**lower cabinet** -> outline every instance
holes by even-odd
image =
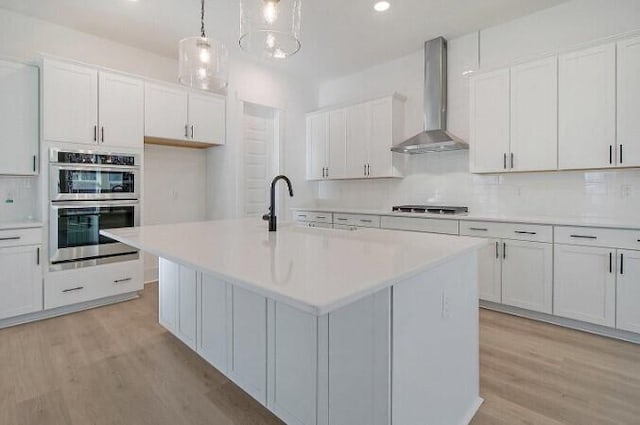
[[[196,349],[196,272],[190,269],[160,258],[159,265],[159,322],[192,349]]]
[[[228,374],[228,350],[231,333],[229,327],[231,310],[230,305],[231,290],[225,282],[203,274],[198,283],[197,300],[197,352],[207,361],[223,373]]]
[[[614,327],[616,317],[616,250],[608,248],[557,244],[555,250],[554,313],[559,316],[605,326]]]
[[[501,241],[498,239],[490,239],[488,245],[481,249],[478,253],[478,274],[479,296],[480,299],[498,303],[502,303],[502,261],[500,253],[501,251]]]
[[[640,251],[618,250],[618,257],[617,298],[617,318],[616,322],[617,328],[622,330],[640,333]]]
[[[0,319],[7,318],[43,310],[42,276],[40,262],[40,246],[18,246],[12,247],[0,248],[0,290],[3,295],[0,299]]]

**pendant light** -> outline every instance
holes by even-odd
[[[218,91],[227,87],[228,81],[228,51],[221,41],[207,37],[205,32],[204,13],[204,0],[201,0],[201,35],[182,39],[179,43],[179,70],[178,81],[182,84],[194,88],[212,91]]]
[[[239,45],[245,51],[255,56],[278,59],[283,59],[298,52],[301,46],[300,40],[301,0],[240,0],[240,36]]]

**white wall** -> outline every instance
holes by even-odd
[[[588,216],[619,217],[634,216],[640,207],[640,171],[561,172],[494,176],[471,175],[468,171],[468,152],[463,152],[411,156],[405,180],[389,180],[337,182],[320,182],[317,205],[389,209],[391,205],[405,203],[445,203],[469,205],[474,212],[519,215]],[[449,41],[448,126],[453,133],[469,141],[468,79],[462,75],[463,71],[500,67],[548,53],[570,49],[615,35],[640,29],[640,2],[636,0],[574,0],[553,8]],[[423,55],[419,52],[321,85],[319,95],[319,107],[387,94],[396,91],[408,97],[406,105],[405,136],[413,135],[422,128]]]

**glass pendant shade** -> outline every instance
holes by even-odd
[[[216,40],[200,36],[195,36],[182,39],[179,44],[179,74],[178,79],[181,84],[195,88],[212,91],[217,91],[227,87],[228,79],[228,51],[222,43]]]
[[[300,48],[301,0],[240,0],[240,36],[239,45],[245,51],[255,56],[279,59],[283,59],[296,53]]]

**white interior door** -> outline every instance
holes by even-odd
[[[640,166],[640,118],[640,74],[640,37],[618,43],[617,52],[617,145],[618,151],[616,157],[619,166]]]
[[[617,299],[617,318],[616,325],[618,329],[640,333],[640,251],[618,250],[618,258]]]
[[[566,169],[604,168],[615,165],[616,129],[616,45],[607,45],[559,56],[559,168]]]
[[[105,145],[132,148],[142,148],[144,141],[144,84],[142,80],[106,72],[99,72],[99,122],[100,130],[99,139],[100,143]]]
[[[558,145],[557,130],[557,88],[558,84],[557,65],[556,56],[542,60],[517,66],[511,69],[511,133],[510,150],[513,157],[513,165],[509,160],[513,170],[524,171],[552,170],[557,168],[557,149]]]

